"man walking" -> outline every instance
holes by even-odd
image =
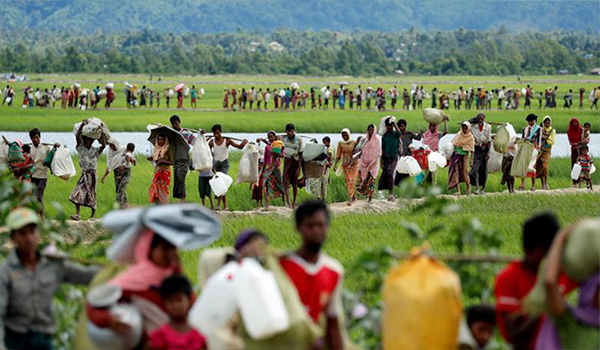
[[[485,116],[483,113],[479,113],[476,118],[477,125],[471,130],[475,141],[475,150],[472,161],[471,168],[469,175],[471,184],[475,189],[475,194],[485,194],[485,187],[487,179],[487,163],[490,141],[491,143],[491,125],[485,122]]]
[[[31,159],[34,161],[35,167],[32,177],[32,183],[34,187],[34,193],[40,204],[40,213],[43,217],[43,205],[44,193],[47,185],[48,175],[48,168],[44,164],[48,154],[51,150],[50,146],[41,143],[41,133],[39,129],[35,128],[29,132],[30,141],[32,141],[32,145],[30,153]],[[60,143],[55,143],[53,147],[56,148],[60,147]]]
[[[183,147],[175,147],[173,154],[174,158],[174,162],[173,166],[174,170],[174,176],[173,197],[180,199],[182,203],[185,202],[186,196],[186,186],[185,181],[190,165],[190,159],[188,149]],[[188,144],[193,145],[196,138],[190,130],[181,127],[181,118],[177,115],[173,115],[170,119],[171,124],[174,129],[181,133]]]

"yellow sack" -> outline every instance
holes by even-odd
[[[460,278],[449,268],[442,263],[419,252],[419,254],[390,269],[386,277],[383,289],[383,298],[385,307],[383,315],[383,348],[387,350],[456,350],[458,346],[458,337],[460,321],[462,314]]]

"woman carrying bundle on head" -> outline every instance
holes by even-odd
[[[470,180],[468,175],[469,159],[469,155],[473,155],[475,143],[474,138],[471,132],[471,126],[468,121],[464,121],[461,125],[461,131],[455,135],[452,141],[451,141],[454,146],[454,151],[452,155],[449,168],[448,183],[448,190],[457,189],[456,195],[460,195],[460,183],[465,183],[467,194],[470,195]]]
[[[356,142],[351,138],[351,134],[349,128],[344,128],[341,132],[342,139],[338,143],[338,148],[336,154],[337,155],[334,167],[334,171],[337,171],[339,164],[341,158],[342,162],[342,168],[349,196],[349,201],[346,203],[349,205],[356,200],[355,192],[356,188],[355,184],[358,171],[358,163],[357,159],[353,157],[356,146]]]
[[[152,155],[146,159],[154,163],[155,170],[153,179],[149,189],[149,202],[153,204],[169,204],[169,189],[171,178],[171,171],[170,166],[173,165],[172,156],[168,140],[165,134],[159,134],[156,139]]]
[[[359,171],[360,182],[357,187],[357,192],[362,195],[368,197],[368,202],[371,203],[373,194],[376,189],[376,180],[379,170],[379,164],[382,151],[380,138],[376,131],[376,128],[374,124],[370,124],[367,129],[367,133],[365,136],[366,142],[361,151],[361,157],[359,161]]]

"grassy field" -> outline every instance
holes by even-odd
[[[590,76],[555,76],[523,77],[519,83],[515,77],[482,77],[464,76],[434,77],[377,77],[371,78],[335,77],[261,76],[165,76],[160,83],[156,77],[151,82],[148,75],[32,75],[29,82],[13,84],[17,94],[13,108],[0,107],[0,130],[21,131],[36,127],[46,131],[70,131],[74,123],[86,117],[97,116],[104,120],[113,131],[143,131],[148,123],[161,122],[165,123],[170,115],[177,112],[189,127],[209,127],[215,123],[222,123],[227,130],[235,132],[262,132],[274,128],[280,131],[288,121],[295,123],[301,132],[337,132],[346,126],[354,130],[362,130],[369,122],[378,122],[384,115],[393,114],[407,120],[413,130],[426,127],[420,111],[393,111],[377,112],[373,110],[362,110],[326,111],[318,110],[280,111],[268,113],[249,111],[230,112],[222,110],[223,88],[254,88],[271,89],[288,87],[291,82],[299,82],[307,91],[312,86],[320,87],[327,85],[335,86],[341,80],[347,81],[352,91],[357,85],[389,88],[396,84],[399,89],[409,88],[413,82],[424,86],[429,92],[434,86],[441,90],[456,91],[460,85],[465,88],[483,86],[490,89],[509,87],[520,88],[530,84],[537,92],[558,85],[557,110],[537,110],[537,100],[533,100],[534,112],[542,116],[547,114],[553,117],[558,132],[565,132],[569,118],[576,116],[581,120],[593,122],[593,132],[600,132],[600,112],[590,110],[587,94],[599,83]],[[49,88],[53,86],[67,86],[79,81],[84,88],[92,88],[98,85],[102,86],[109,81],[114,82],[117,96],[113,109],[108,111],[101,109],[82,112],[57,108],[49,110],[33,109],[21,109],[22,89],[27,86]],[[206,93],[198,103],[198,110],[189,109],[189,98],[184,101],[185,110],[167,109],[163,95],[160,109],[125,109],[125,99],[122,92],[125,81],[148,86],[161,93],[167,87],[184,81],[189,85],[195,84],[197,89],[204,88]],[[509,122],[519,128],[525,125],[526,111],[498,111],[494,109],[486,112],[491,122]],[[574,92],[574,106],[578,107],[578,92],[580,87],[585,87],[585,108],[581,111],[576,108],[571,111],[562,109],[562,96],[571,88]],[[458,122],[473,117],[478,111],[457,111],[450,109],[451,131],[457,130]],[[424,107],[431,106],[431,100],[424,100]],[[172,99],[171,108],[177,104]]]
[[[148,201],[148,189],[153,176],[153,169],[150,163],[141,157],[138,157],[139,165],[133,168],[132,175],[132,180],[128,188],[129,200],[132,205],[146,205]],[[65,181],[51,176],[47,188],[45,198],[46,203],[58,202],[70,213],[74,213],[74,207],[68,200],[69,195],[75,186],[78,177]],[[570,159],[562,158],[551,159],[549,171],[550,175],[549,182],[552,189],[571,187],[570,172]],[[238,185],[234,184],[228,193],[228,205],[231,210],[250,210],[255,208],[255,202],[251,200],[250,184],[244,183]],[[115,199],[114,179],[111,173],[104,184],[98,183],[98,215],[102,215],[113,208]],[[331,203],[336,202],[344,202],[348,200],[348,195],[343,177],[332,175],[329,187],[327,201]],[[188,196],[188,201],[199,202],[198,185],[198,177],[196,171],[188,174],[186,183]],[[500,185],[500,174],[490,174],[486,191],[491,192],[505,191],[505,187]],[[231,166],[230,175],[236,180],[240,152],[231,153]],[[445,188],[447,181],[447,168],[438,173],[437,183]],[[102,157],[98,169],[98,174],[100,178],[106,168],[104,156]],[[303,200],[312,197],[302,188],[299,192],[299,199]],[[600,173],[593,174],[593,180],[595,184],[600,183]],[[85,207],[82,212],[82,217],[87,219],[89,212]],[[282,206],[283,202],[279,199],[273,202],[274,205]],[[54,215],[53,209],[48,206],[50,216]],[[538,189],[540,185],[538,180]],[[78,168],[76,159],[75,163]]]

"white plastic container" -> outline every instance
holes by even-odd
[[[202,333],[208,336],[231,319],[238,309],[235,295],[235,291],[237,287],[237,278],[240,268],[238,262],[230,262],[217,271],[213,276],[209,278],[199,298],[193,305],[188,314],[188,321],[192,327],[196,328]]]
[[[578,180],[580,176],[581,172],[581,166],[578,164],[574,164],[574,165],[571,172],[571,176],[572,180]],[[590,172],[591,174],[591,171]]]
[[[406,161],[405,157],[402,157],[398,160],[397,165],[395,170],[397,173],[404,174],[408,174],[408,165]]]
[[[233,181],[231,177],[226,174],[219,172],[217,172],[213,178],[208,182],[215,196],[218,197],[225,195]]]
[[[596,169],[595,165],[592,163],[590,169],[590,175],[594,173],[595,173]]]
[[[268,338],[276,334],[286,331],[290,326],[289,316],[286,308],[276,280],[272,272],[264,269],[255,259],[247,258],[242,261],[237,278],[235,291],[237,303],[239,308],[244,326],[250,336],[254,339],[260,340]]]
[[[438,152],[432,152],[428,155],[428,159],[429,169],[431,172],[435,172],[437,168],[442,168],[446,166],[447,162],[446,157],[440,153]]]
[[[404,157],[405,159],[406,157],[407,169],[409,176],[414,177],[420,174],[422,169],[415,158],[410,156]]]

